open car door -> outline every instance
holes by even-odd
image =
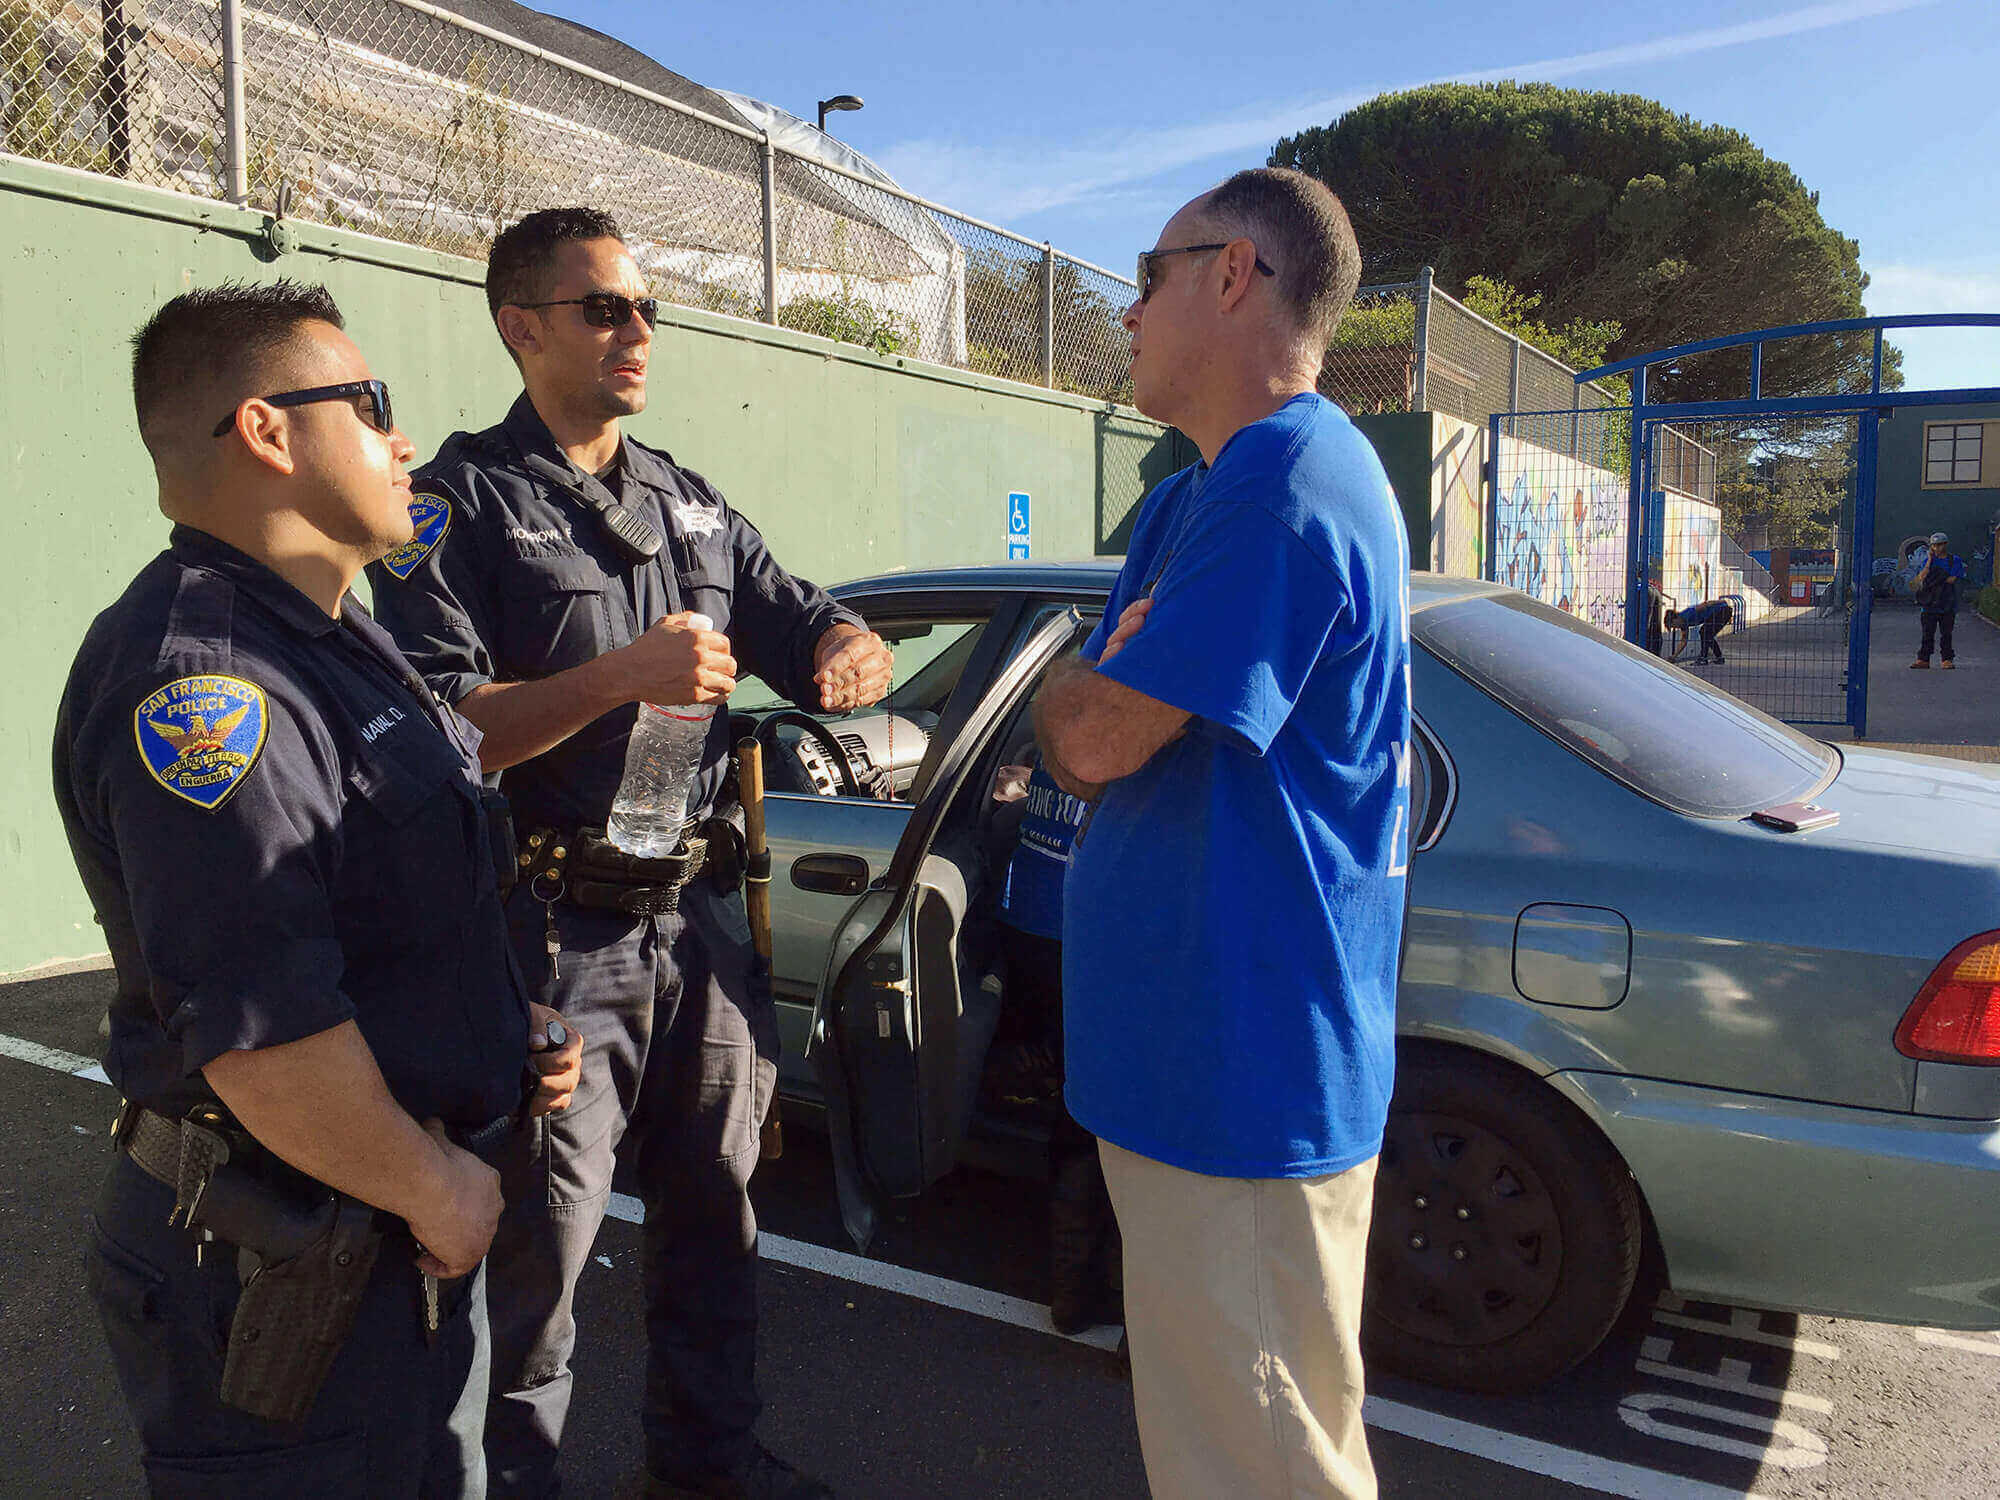
[[[978,874],[971,854],[953,857],[937,847],[949,812],[1000,727],[1011,720],[1047,668],[1077,634],[1082,617],[1071,608],[1044,620],[1002,669],[937,762],[885,874],[858,899],[839,925],[816,1000],[806,1056],[822,1088],[843,1222],[858,1248],[865,1249],[877,1221],[875,1194],[911,1197],[952,1168],[961,1136],[959,1022],[963,1011],[958,936]]]

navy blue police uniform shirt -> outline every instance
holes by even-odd
[[[781,568],[757,531],[701,476],[626,435],[611,491],[664,539],[660,553],[647,563],[628,562],[593,511],[527,466],[530,454],[576,472],[524,393],[499,425],[476,434],[456,433],[413,476],[415,541],[369,569],[378,617],[442,701],[456,704],[480,684],[542,679],[629,644],[659,619],[682,610],[705,614],[730,640],[740,676],[755,675],[795,702],[817,708],[813,648],[835,622],[863,623],[818,588]],[[629,704],[602,716],[559,745],[502,773],[518,828],[604,826],[620,780],[637,706]],[[731,743],[726,714],[716,714],[688,806],[698,816],[714,808]]]
[[[1679,622],[1683,627],[1697,628],[1712,621],[1720,623],[1733,618],[1733,608],[1725,600],[1710,600],[1680,611],[1678,617]]]
[[[476,1129],[519,1105],[528,1021],[526,991],[511,957],[476,764],[477,730],[434,699],[351,594],[338,622],[264,565],[205,533],[184,526],[86,633],[61,700],[54,747],[55,793],[75,859],[117,971],[106,1072],[126,1097],[172,1116],[214,1096],[198,1070],[227,1051],[282,1045],[354,1020],[398,1103],[413,1116]]]

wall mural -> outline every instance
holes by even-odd
[[[1625,602],[1626,479],[1604,470],[1505,435],[1501,439],[1493,577],[1613,633],[1622,633]]]

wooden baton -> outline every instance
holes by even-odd
[[[744,810],[746,859],[745,890],[746,912],[756,953],[763,959],[768,977],[772,955],[772,939],[770,893],[771,863],[766,831],[761,746],[755,736],[746,736],[736,744],[739,791]],[[782,1129],[775,1087],[760,1133],[760,1159],[777,1159],[783,1155]]]

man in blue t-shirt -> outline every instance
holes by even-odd
[[[1394,1001],[1408,843],[1409,668],[1406,533],[1370,444],[1314,387],[1327,342],[1358,281],[1359,255],[1344,210],[1324,185],[1293,171],[1244,171],[1178,212],[1140,263],[1140,297],[1127,312],[1137,405],[1195,441],[1203,461],[1163,482],[1145,501],[1103,623],[1077,656],[1053,668],[1037,702],[1038,741],[1057,781],[1097,805],[1074,845],[1065,902],[1066,1089],[1071,1113],[1096,1135],[1125,1242],[1125,1303],[1140,1437],[1154,1496],[1375,1494],[1361,1417],[1360,1294],[1375,1167],[1393,1080]]]
[[[1955,668],[1954,629],[1960,583],[1967,577],[1963,559],[1949,551],[1949,538],[1945,532],[1936,532],[1929,537],[1929,554],[1913,583],[1913,594],[1920,608],[1921,642],[1917,659],[1911,664],[1914,669],[1929,669],[1934,640],[1940,652],[1942,669],[1951,670]]]

